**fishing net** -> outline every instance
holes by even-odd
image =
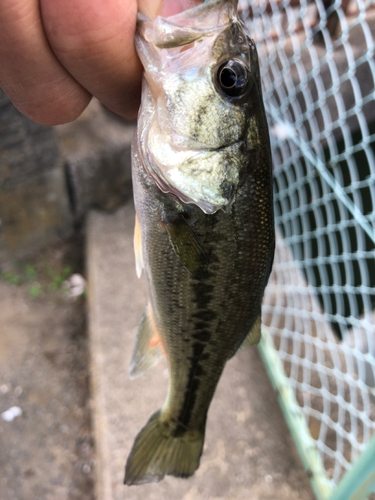
[[[367,446],[375,430],[375,163],[375,71],[374,52],[375,18],[374,1],[333,0],[308,2],[301,0],[252,1],[242,0],[239,7],[257,46],[260,61],[265,106],[271,134],[274,169],[275,212],[277,228],[277,246],[274,267],[264,299],[263,318],[295,399],[317,448],[330,484],[334,487]]]

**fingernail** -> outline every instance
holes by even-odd
[[[192,0],[164,0],[161,8],[160,15],[164,17],[168,17],[177,14],[195,6],[199,2]]]

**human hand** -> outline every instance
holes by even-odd
[[[84,0],[0,0],[0,86],[20,111],[33,120],[44,125],[54,125],[69,122],[78,117],[87,106],[93,96],[114,112],[128,118],[135,117],[139,105],[142,67],[134,49],[134,36],[138,9],[152,19],[160,12],[164,16],[172,15],[183,10],[190,4],[189,0],[165,0],[162,6],[162,0]]]

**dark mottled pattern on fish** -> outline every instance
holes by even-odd
[[[272,262],[274,237],[272,200],[272,189],[267,128],[259,131],[260,143],[257,148],[250,152],[242,183],[235,195],[235,201],[229,213],[219,211],[212,215],[204,214],[194,205],[182,204],[159,190],[153,181],[145,175],[139,162],[134,170],[137,196],[136,206],[144,237],[145,265],[151,269],[160,270],[148,275],[149,285],[156,323],[165,336],[165,342],[173,385],[170,389],[168,404],[168,414],[175,422],[180,433],[190,425],[204,427],[207,409],[226,361],[237,349],[249,331],[257,315]],[[192,278],[184,267],[171,246],[168,235],[159,222],[161,218],[172,221],[183,213],[200,241],[208,259],[208,273],[203,282]],[[253,113],[261,113],[261,104],[254,106]]]

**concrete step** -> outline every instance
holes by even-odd
[[[308,479],[300,461],[256,348],[241,351],[228,363],[218,387],[208,415],[205,445],[200,467],[193,477],[187,480],[167,477],[160,483],[129,487],[123,485],[124,466],[135,436],[153,412],[161,406],[166,395],[168,377],[165,360],[138,379],[129,381],[127,373],[138,323],[146,303],[146,289],[144,280],[136,277],[133,253],[134,208],[130,203],[112,215],[92,211],[88,216],[87,239],[87,259],[89,290],[89,317],[94,431],[96,443],[96,500],[164,500],[168,499],[199,500],[207,499],[250,500],[314,500]]]

